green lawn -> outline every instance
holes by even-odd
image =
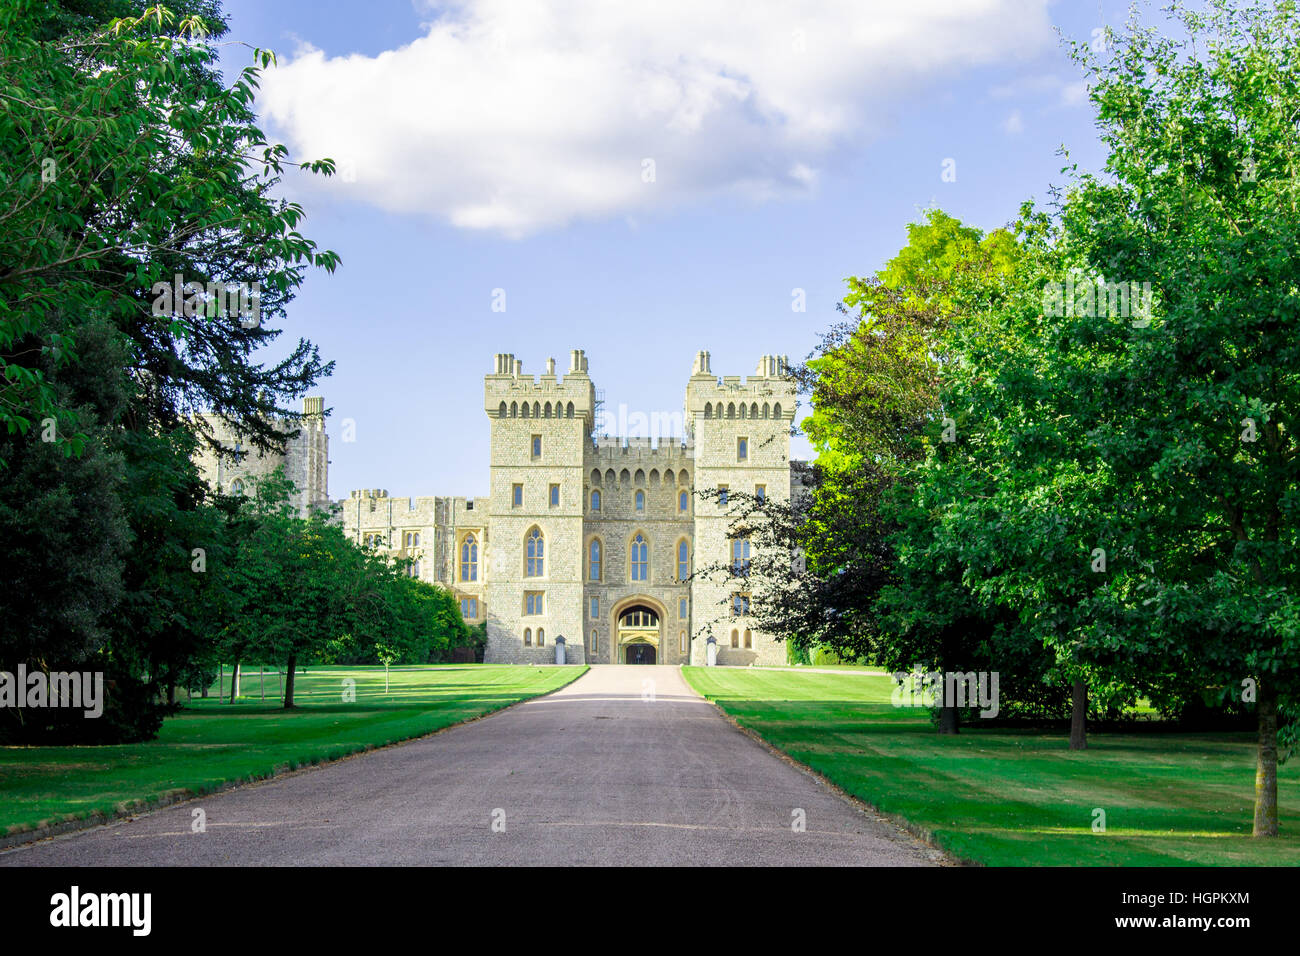
[[[196,698],[182,713],[166,721],[157,740],[140,744],[92,747],[0,747],[0,834],[100,812],[109,814],[176,792],[199,794],[229,782],[253,779],[425,734],[559,688],[586,672],[586,666],[548,667],[452,665],[391,669],[390,694],[384,694],[384,671],[378,667],[312,667],[295,682],[295,710],[287,713],[278,706],[276,677],[266,677],[267,703],[261,704],[257,672],[246,673],[240,685],[245,697],[233,705],[210,698]],[[343,702],[344,680],[355,680],[355,702]]]
[[[862,800],[929,832],[935,843],[961,858],[990,865],[1300,865],[1300,757],[1279,770],[1281,839],[1257,842],[1251,838],[1254,773],[1253,734],[1092,734],[1087,751],[1069,752],[1065,735],[965,727],[959,736],[940,736],[932,729],[927,711],[890,705],[891,680],[883,674],[858,673],[826,674],[686,666],[682,671],[693,687],[766,740]],[[1106,832],[1093,833],[1094,808],[1106,811]]]

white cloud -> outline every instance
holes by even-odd
[[[431,7],[425,35],[403,47],[372,56],[330,57],[307,45],[265,76],[258,106],[297,155],[350,161],[355,181],[328,180],[329,188],[393,211],[423,213],[462,227],[518,236],[581,218],[624,216],[728,192],[760,198],[804,194],[815,187],[818,165],[835,147],[880,133],[897,109],[963,68],[1014,60],[1043,51],[1054,43],[1043,0],[830,0],[758,5],[742,1],[657,0],[653,3],[611,4],[602,0],[466,0]],[[653,182],[644,173],[646,158],[655,160]]]
[[[1020,110],[1017,109],[1012,111],[1004,121],[1002,127],[1005,132],[1014,135],[1023,132],[1024,128],[1023,118]]]

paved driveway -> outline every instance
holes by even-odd
[[[735,728],[685,684],[677,668],[602,665],[553,694],[430,737],[277,779],[182,803],[134,819],[0,853],[0,865],[470,865],[589,864],[614,865],[926,865],[937,857],[899,829],[860,811]],[[192,811],[199,806],[206,812],[206,833],[191,833]],[[794,832],[795,811],[803,811],[807,829]]]

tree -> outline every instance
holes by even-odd
[[[1096,439],[1120,486],[1139,480],[1149,489],[1150,506],[1131,522],[1149,569],[1139,597],[1153,612],[1164,651],[1186,665],[1215,675],[1227,694],[1255,689],[1258,725],[1254,835],[1276,836],[1278,712],[1300,691],[1300,607],[1298,603],[1296,414],[1300,393],[1300,236],[1298,147],[1300,143],[1300,20],[1293,4],[1208,2],[1200,12],[1175,2],[1170,17],[1182,36],[1164,36],[1133,21],[1100,52],[1079,44],[1073,53],[1091,79],[1091,95],[1108,155],[1104,176],[1080,175],[1062,206],[1065,238],[1110,279],[1150,284],[1154,305],[1150,317],[1078,316],[1071,335],[1088,336],[1102,359],[1088,385],[1110,405],[1106,418],[1096,423]]]

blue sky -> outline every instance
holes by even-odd
[[[611,410],[679,411],[694,353],[709,349],[715,374],[752,374],[762,353],[802,359],[834,321],[846,277],[873,272],[905,242],[905,226],[931,204],[986,230],[1007,223],[1024,199],[1046,200],[1048,186],[1065,182],[1061,145],[1086,169],[1103,160],[1081,79],[1052,29],[1081,41],[1127,14],[1121,3],[1002,0],[825,3],[743,4],[662,1],[648,13],[580,0],[512,4],[499,0],[433,4],[415,0],[225,0],[233,40],[276,50],[282,62],[266,76],[259,102],[266,131],[304,159],[330,155],[347,165],[346,178],[290,177],[283,188],[308,209],[303,232],[344,259],[337,273],[313,272],[291,307],[283,338],[308,337],[338,366],[319,390],[331,409],[330,494],[339,499],[355,488],[386,488],[393,494],[475,495],[488,490],[488,435],[481,382],[497,352],[513,352],[533,375],[553,356],[562,372],[571,348],[585,348],[591,374]],[[248,64],[248,49],[232,44],[222,54],[231,71]],[[791,309],[795,289],[805,290],[806,311]],[[505,312],[492,310],[496,289],[505,290]],[[944,181],[945,159],[955,162],[955,181]],[[348,419],[355,423],[355,441],[341,440]]]

